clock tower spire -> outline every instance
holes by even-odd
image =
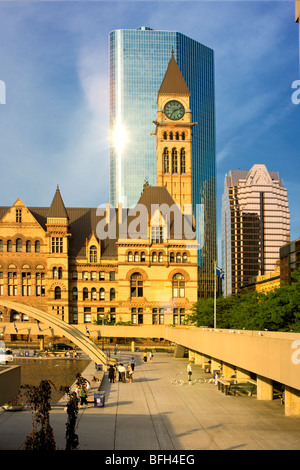
[[[156,147],[157,151],[157,186],[165,186],[178,206],[184,211],[184,205],[192,205],[192,127],[198,123],[193,123],[191,118],[190,101],[190,92],[182,75],[178,65],[174,57],[173,48],[172,54],[169,64],[158,93],[157,102],[157,120],[153,122],[156,126],[155,134],[157,143]]]

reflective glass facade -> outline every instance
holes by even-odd
[[[199,264],[202,278],[208,281],[200,285],[200,296],[211,294],[213,287],[213,264],[216,257],[216,206],[215,183],[215,115],[214,92],[214,55],[213,50],[178,32],[152,30],[148,28],[142,28],[135,30],[117,30],[110,33],[109,41],[110,55],[110,128],[111,135],[110,156],[110,202],[114,207],[120,202],[129,207],[138,202],[146,178],[150,185],[156,185],[156,137],[150,134],[155,130],[154,122],[157,115],[157,95],[171,56],[172,49],[183,76],[191,93],[190,101],[193,121],[198,123],[193,132],[192,170],[193,174],[193,208],[197,220],[201,220],[204,230],[198,241],[203,246],[199,251]]]

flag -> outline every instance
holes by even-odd
[[[89,336],[90,333],[88,329],[87,325],[85,325],[86,327],[86,331]]]
[[[18,330],[14,321],[14,327],[17,334],[18,332]]]
[[[225,275],[225,273],[220,267],[216,266],[216,272],[217,276],[218,276],[222,279],[224,279]]]

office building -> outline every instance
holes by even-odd
[[[109,41],[110,51],[110,136],[111,140],[110,151],[110,203],[116,208],[119,202],[128,207],[135,205],[140,198],[145,178],[151,186],[157,183],[156,164],[156,139],[151,135],[155,129],[153,122],[157,119],[156,99],[170,60],[172,48],[177,63],[190,93],[190,108],[193,119],[197,124],[193,129],[193,143],[191,164],[192,182],[192,205],[198,229],[199,296],[205,297],[213,294],[213,268],[216,257],[216,204],[215,171],[215,113],[214,90],[214,55],[213,50],[178,32],[166,31],[157,31],[144,27],[134,30],[117,30],[110,33]]]
[[[240,288],[250,282],[251,278],[274,271],[276,265],[280,257],[279,252],[280,248],[289,241],[290,233],[290,218],[287,195],[287,191],[284,187],[282,180],[276,171],[268,171],[265,165],[256,164],[249,171],[239,170],[231,170],[225,178],[224,190],[222,202],[222,266],[225,271],[225,279],[223,283],[223,292],[225,296],[239,292]]]

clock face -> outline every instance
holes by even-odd
[[[185,112],[184,108],[182,104],[176,100],[172,100],[167,103],[164,108],[164,112],[167,117],[172,120],[178,120],[182,118],[184,116]]]

